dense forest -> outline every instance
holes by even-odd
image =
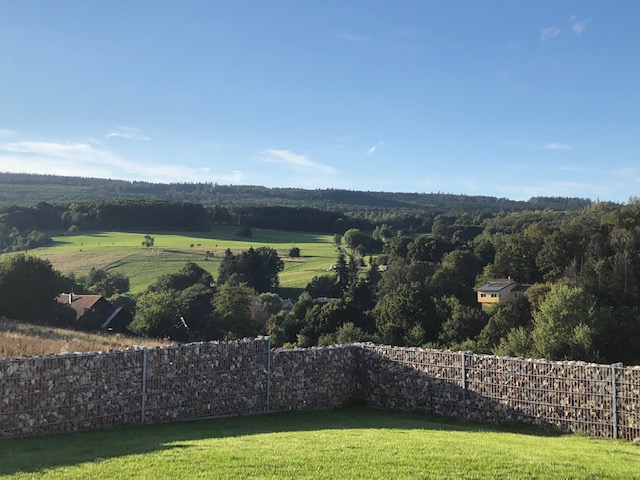
[[[283,266],[275,251],[264,247],[225,255],[216,281],[196,264],[187,264],[181,272],[162,277],[136,298],[127,297],[127,281],[96,270],[81,278],[65,278],[33,257],[15,256],[0,261],[0,314],[36,321],[69,322],[64,311],[55,318],[46,315],[53,284],[80,291],[100,292],[135,311],[132,329],[141,334],[184,340],[235,338],[247,335],[270,334],[274,345],[291,347],[368,340],[399,345],[429,346],[510,355],[639,364],[640,356],[640,201],[632,199],[626,204],[588,203],[579,208],[481,211],[386,210],[344,211],[303,206],[231,204],[207,205],[152,199],[110,199],[60,204],[39,203],[34,206],[13,206],[0,208],[0,243],[6,251],[33,248],[48,241],[42,231],[65,229],[111,229],[206,230],[220,224],[333,233],[338,253],[334,270],[312,280],[290,309],[285,307],[279,296],[278,275]],[[474,289],[489,279],[510,277],[532,287],[516,302],[501,304],[486,312],[479,307]],[[30,311],[20,313],[18,285],[42,285],[43,296],[40,304],[30,291]],[[23,280],[27,272],[45,272],[50,281]]]
[[[590,204],[589,199],[557,197],[534,197],[525,202],[493,197],[460,195],[444,193],[411,193],[371,192],[331,189],[270,188],[259,186],[238,186],[207,183],[175,183],[169,184],[89,178],[23,174],[0,173],[0,205],[31,206],[39,202],[64,203],[100,199],[150,199],[197,203],[207,206],[222,205],[312,207],[324,210],[336,210],[346,212],[411,212],[418,211],[434,213],[472,213],[546,209],[563,210],[578,210]]]

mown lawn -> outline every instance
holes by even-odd
[[[211,232],[83,232],[74,236],[63,234],[53,235],[54,244],[50,247],[34,249],[30,253],[50,260],[53,266],[64,273],[74,273],[79,276],[84,275],[93,267],[102,268],[129,276],[133,294],[141,291],[163,274],[176,272],[187,262],[195,262],[216,276],[221,259],[227,247],[235,252],[253,247],[268,246],[276,249],[285,263],[285,269],[280,275],[280,286],[289,289],[303,289],[314,276],[323,274],[336,260],[337,252],[331,235],[312,234],[256,229],[250,239],[243,239],[236,236],[238,227],[218,226]],[[140,245],[146,233],[154,237],[154,246],[148,249]],[[300,247],[301,257],[296,259],[287,257],[290,247]],[[207,258],[206,251],[213,255]]]
[[[442,417],[354,408],[324,412],[298,412],[157,425],[124,427],[104,431],[18,439],[0,440],[0,475],[4,478],[89,478],[93,479],[166,478],[176,479],[211,478],[333,479],[338,478],[385,479],[408,478],[577,478],[604,478],[627,479],[640,478],[640,447],[636,444],[542,431],[522,427],[512,428],[462,422]]]

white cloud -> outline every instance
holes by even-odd
[[[142,134],[140,130],[136,128],[124,126],[118,126],[112,132],[107,135],[108,138],[120,138],[137,141],[150,141],[151,137]]]
[[[543,147],[547,150],[565,151],[572,150],[573,146],[569,144],[551,143],[549,143]]]
[[[549,27],[542,29],[540,34],[540,38],[543,42],[549,40],[556,38],[561,32],[561,29],[557,27]]]
[[[80,143],[76,142],[62,143],[35,141],[22,141],[0,144],[0,171],[20,173],[29,173],[137,180],[156,182],[203,181],[233,183],[240,183],[243,179],[243,173],[237,170],[224,174],[211,173],[208,168],[197,168],[172,164],[147,163],[128,160],[105,149],[98,148],[88,143]]]
[[[267,161],[277,163],[285,164],[298,170],[317,171],[327,174],[334,174],[336,170],[332,166],[319,163],[309,158],[308,156],[296,154],[288,150],[271,149],[267,149],[261,152],[267,156]]]
[[[372,155],[378,148],[383,146],[385,145],[384,142],[378,142],[370,147],[367,151],[366,154],[368,155]]]
[[[582,20],[571,24],[571,29],[575,34],[579,36],[580,35],[585,31],[590,20]],[[575,16],[571,18],[571,22],[575,20]]]

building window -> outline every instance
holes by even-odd
[[[486,296],[486,294],[485,293],[481,293],[480,296],[481,298],[485,298]]]
[[[501,292],[499,295],[499,298],[502,298],[503,296],[503,295]]]
[[[494,293],[492,293],[491,296],[491,298],[495,298],[498,296]]]

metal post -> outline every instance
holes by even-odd
[[[617,406],[617,389],[616,372],[616,368],[622,366],[622,363],[616,363],[611,365],[612,385],[612,420],[613,434],[613,438],[618,438],[618,429]]]
[[[269,412],[270,410],[271,376],[271,341],[269,336],[266,337],[267,343],[267,367],[266,390],[266,411]]]
[[[466,367],[466,352],[461,352],[462,360],[462,392],[463,414],[463,418],[467,418],[467,389],[466,374],[467,376]]]
[[[148,352],[147,348],[144,348],[143,353],[142,377],[141,382],[141,414],[140,423],[144,423],[146,414],[146,388],[147,370],[147,366]]]

